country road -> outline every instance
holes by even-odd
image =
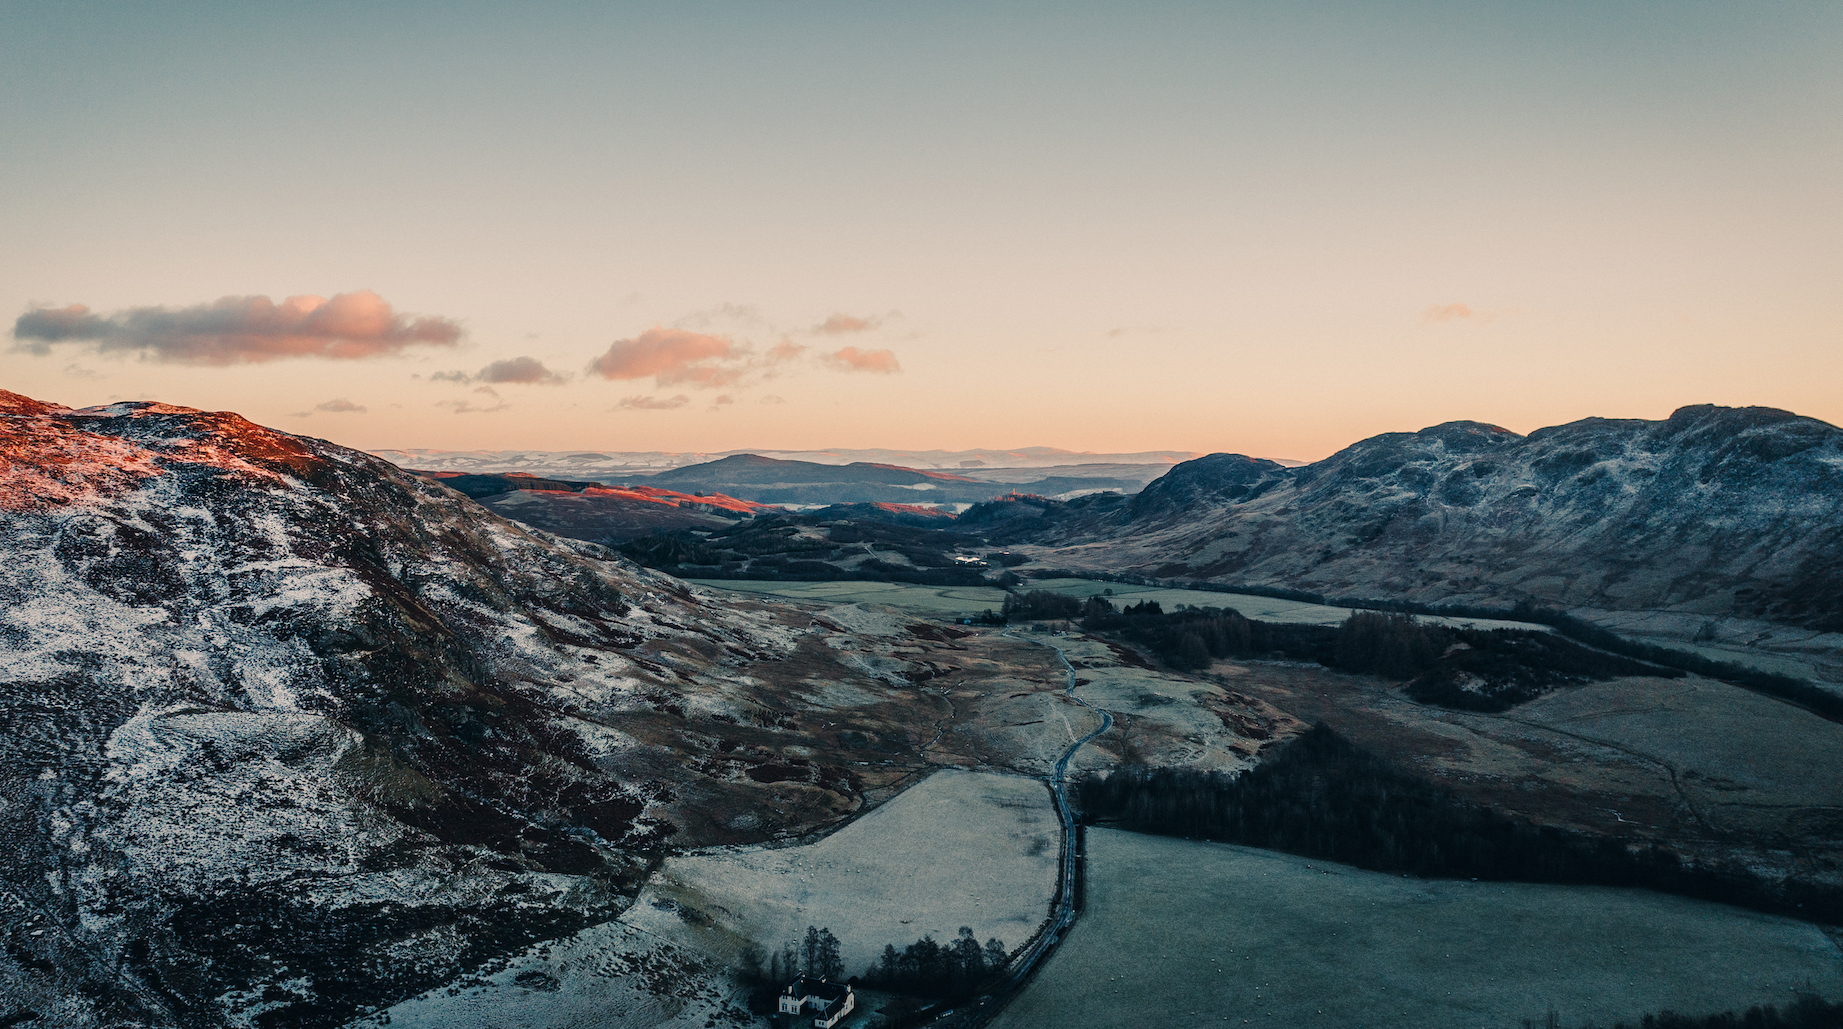
[[[1013,971],[997,989],[941,1014],[931,1023],[932,1029],[978,1029],[988,1023],[1023,987],[1040,964],[1055,948],[1076,918],[1074,899],[1077,876],[1077,834],[1071,806],[1067,797],[1067,771],[1069,763],[1079,749],[1111,728],[1113,720],[1109,713],[1088,704],[1075,696],[1076,672],[1063,649],[1046,640],[1024,640],[1042,645],[1055,651],[1064,667],[1067,683],[1064,694],[1072,701],[1101,715],[1100,726],[1072,742],[1060,756],[1048,780],[1062,827],[1061,877],[1057,907],[1045,929],[1037,935],[1035,942],[1016,959]],[[1006,631],[1001,634],[1016,639],[1025,639]]]

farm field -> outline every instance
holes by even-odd
[[[1843,726],[1761,695],[1710,680],[1691,677],[1684,679],[1625,678],[1554,692],[1508,713],[1510,719],[1553,729],[1647,758],[1676,771],[1676,784],[1701,819],[1719,830],[1742,832],[1783,832],[1792,828],[1787,819],[1796,819],[1813,828],[1822,822],[1830,822],[1829,836],[1843,835],[1843,770],[1833,758],[1843,751]]]
[[[1002,606],[1006,593],[998,588],[971,586],[945,587],[863,581],[804,582],[769,580],[695,580],[688,581],[707,589],[726,590],[837,604],[865,603],[886,605],[938,617],[974,615],[988,608],[995,610]]]
[[[1702,1012],[1786,1002],[1798,988],[1843,996],[1843,953],[1813,925],[1637,890],[1415,880],[1254,849],[1090,828],[1087,911],[1059,951],[993,1024],[994,1029],[1139,1026],[1414,1027],[1421,1029],[1511,1029],[1554,1009],[1564,1026],[1613,1021],[1664,1008]]]
[[[941,771],[832,835],[811,844],[777,849],[748,848],[674,857],[657,873],[623,921],[657,936],[717,957],[738,957],[751,942],[766,951],[800,939],[808,925],[828,928],[838,937],[848,974],[861,974],[889,943],[901,947],[929,933],[938,941],[952,939],[961,925],[973,927],[981,942],[995,936],[1015,950],[1047,917],[1058,874],[1059,825],[1046,787],[1035,779],[979,772]]]
[[[1843,633],[1822,631],[1742,618],[1710,618],[1674,612],[1583,610],[1576,615],[1612,631],[1645,642],[1696,653],[1715,660],[1736,663],[1772,673],[1807,679],[1834,692],[1843,690]]]

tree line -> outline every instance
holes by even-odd
[[[848,981],[891,992],[924,997],[957,998],[975,993],[1005,968],[1009,953],[1003,942],[993,937],[981,945],[971,927],[962,926],[956,938],[943,944],[927,935],[899,950],[893,944],[886,945],[880,957],[859,977]],[[741,970],[744,980],[762,988],[759,1006],[772,1005],[772,995],[798,975],[846,982],[839,941],[829,928],[809,925],[801,941],[788,941],[766,958],[757,947],[743,953]]]
[[[886,945],[882,954],[861,978],[864,984],[878,989],[918,996],[959,998],[972,995],[1003,970],[1008,958],[1008,951],[1000,940],[991,937],[982,947],[971,928],[963,926],[959,929],[957,938],[946,943],[936,942],[930,934],[898,951],[894,945]]]
[[[1843,891],[1806,882],[1769,883],[1744,868],[1686,865],[1674,852],[1655,846],[1634,850],[1615,839],[1589,836],[1507,817],[1399,769],[1354,745],[1321,722],[1259,765],[1237,776],[1191,769],[1124,766],[1105,776],[1090,775],[1077,783],[1076,796],[1085,822],[1107,821],[1131,830],[1242,844],[1332,860],[1362,868],[1430,877],[1642,887],[1833,924],[1843,920]]]
[[[1774,1005],[1756,1005],[1739,1015],[1732,1011],[1698,1016],[1685,1015],[1669,1010],[1643,1015],[1637,1023],[1617,1022],[1611,1029],[1843,1029],[1843,1003],[1831,1003],[1816,994],[1800,993],[1786,1009],[1781,1010]],[[1559,1021],[1550,1015],[1546,1029],[1556,1029]],[[1524,1029],[1535,1029],[1535,1023],[1527,1018],[1523,1023]],[[1581,1029],[1601,1029],[1584,1025]]]
[[[1338,627],[1251,621],[1234,610],[1186,608],[1167,613],[1156,601],[1142,601],[1117,612],[1106,598],[1096,596],[1079,605],[1080,624],[1085,631],[1114,633],[1147,648],[1169,665],[1183,671],[1201,670],[1221,658],[1279,657],[1314,662],[1344,671],[1408,680],[1408,693],[1419,700],[1469,710],[1502,711],[1560,685],[1627,675],[1682,676],[1680,671],[1655,667],[1628,657],[1598,652],[1552,633],[1427,624],[1403,614],[1356,610]]]

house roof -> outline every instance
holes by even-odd
[[[783,991],[786,995],[798,997],[813,997],[828,1005],[844,998],[851,989],[847,984],[835,983],[823,978],[808,976],[803,974],[795,978]]]

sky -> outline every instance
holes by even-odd
[[[98,4],[0,2],[0,327],[0,388],[75,406],[141,398],[238,413],[276,427],[366,448],[653,450],[1054,447],[1091,451],[1194,450],[1311,460],[1373,434],[1472,418],[1522,431],[1588,416],[1661,418],[1683,404],[1768,405],[1843,423],[1843,3],[1823,2],[947,3]]]

